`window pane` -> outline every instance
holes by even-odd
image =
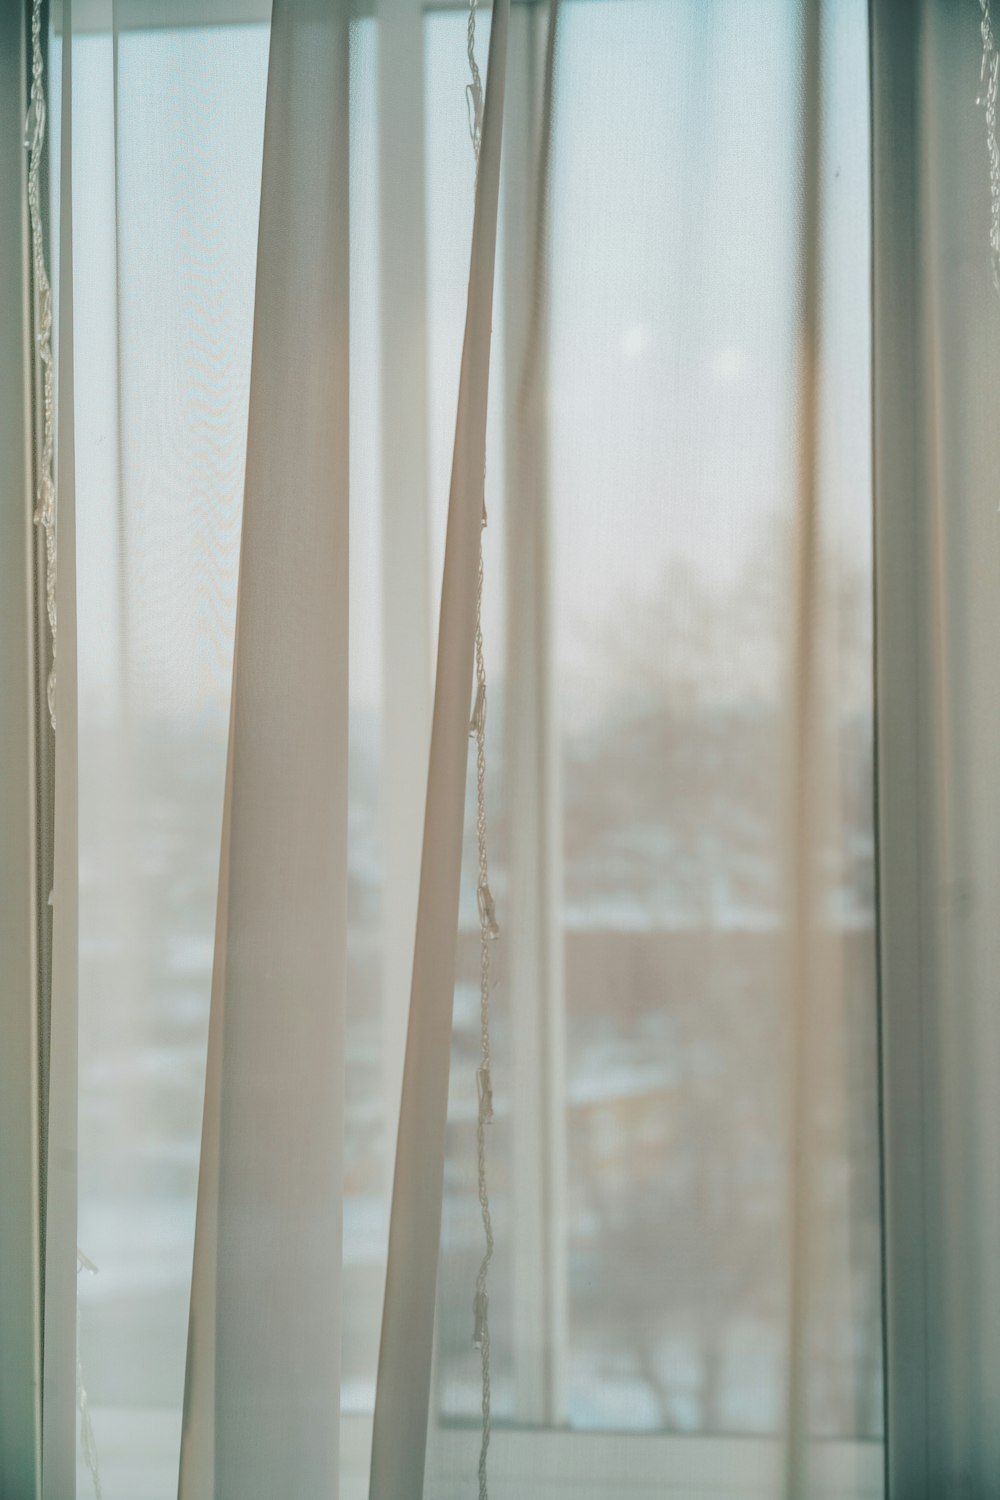
[[[558,64],[552,200],[551,468],[563,805],[569,1325],[564,1416],[575,1427],[651,1432],[775,1433],[783,1427],[787,1314],[787,958],[788,714],[797,418],[799,6],[614,3],[566,5]],[[818,1201],[824,1239],[810,1377],[814,1428],[825,1435],[869,1437],[880,1429],[880,1346],[872,855],[868,363],[866,8],[847,3],[828,8],[825,40],[824,255],[821,496],[832,723],[823,727],[834,762],[825,871],[826,963],[837,995],[824,1013]]]

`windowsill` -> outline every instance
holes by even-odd
[[[660,1435],[618,1435],[551,1430],[495,1429],[490,1445],[490,1472],[496,1494],[531,1495],[532,1500],[567,1500],[571,1496],[588,1496],[595,1500],[658,1500],[671,1496],[715,1500],[751,1500],[780,1492],[782,1444],[770,1439]],[[176,1492],[180,1411],[94,1407],[92,1413],[104,1488],[109,1495],[128,1494],[131,1500],[169,1500]],[[810,1500],[881,1500],[883,1493],[883,1448],[878,1442],[827,1441],[816,1444]],[[432,1436],[428,1472],[434,1475],[432,1500],[462,1500],[468,1495],[478,1453],[478,1430],[471,1428],[440,1429]],[[341,1500],[367,1500],[371,1417],[347,1414],[341,1421]],[[81,1467],[78,1489],[81,1497],[90,1494],[90,1478]],[[622,1466],[624,1445],[628,1446],[628,1468]]]

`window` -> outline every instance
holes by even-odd
[[[548,377],[531,394],[544,441],[526,453],[519,404],[532,324],[533,162],[545,37],[542,8],[518,5],[512,24],[487,483],[486,646],[490,675],[489,827],[501,926],[494,1022],[496,1109],[488,1162],[495,1220],[494,1463],[498,1493],[612,1495],[625,1441],[636,1495],[746,1494],[767,1484],[781,1421],[785,1116],[778,1063],[783,626],[771,580],[782,563],[794,477],[796,267],[793,237],[776,229],[796,217],[797,8],[780,0],[735,9],[693,0],[564,0],[547,221],[552,275],[542,328]],[[81,846],[80,1241],[99,1273],[81,1279],[81,1348],[108,1500],[160,1500],[175,1487],[230,683],[268,41],[265,8],[227,0],[209,24],[135,0],[118,45],[118,136],[107,16],[75,44],[78,274],[91,293],[77,305]],[[365,1494],[422,807],[418,746],[425,741],[475,177],[465,118],[465,11],[392,0],[352,31],[350,948],[345,1163],[343,1492]],[[869,348],[867,19],[860,0],[829,8],[825,92],[822,483],[836,499],[837,532],[824,538],[838,620],[837,815],[824,880],[838,988],[821,1194],[831,1292],[821,1312],[812,1423],[828,1446],[829,1494],[881,1495],[881,1343],[875,1117],[868,391],[855,383]],[[438,1316],[432,1459],[436,1495],[465,1494],[481,1395],[470,1308],[481,1243],[474,1151],[478,952],[474,881],[465,882],[461,915]],[[408,278],[413,233],[422,236],[425,277]],[[404,596],[390,584],[407,564],[424,579]],[[423,72],[397,67],[422,38]]]

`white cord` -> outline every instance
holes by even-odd
[[[34,522],[43,528],[46,548],[46,606],[51,639],[52,662],[47,681],[47,700],[51,725],[55,731],[56,643],[56,497],[54,475],[54,385],[51,337],[52,325],[52,294],[45,263],[39,180],[46,123],[46,104],[43,86],[43,55],[41,43],[41,0],[33,0],[31,22],[32,44],[32,69],[29,107],[25,127],[25,145],[29,153],[27,192],[35,289],[34,330],[38,356],[42,367],[42,438]]]
[[[486,1168],[486,1126],[493,1121],[490,1032],[491,944],[500,935],[488,877],[485,784],[486,773],[485,738],[487,696],[482,623],[484,573],[483,546],[481,536],[478,563],[475,638],[475,665],[476,693],[469,731],[475,742],[477,810],[476,824],[478,853],[477,902],[480,921],[480,1008],[481,1056],[476,1078],[478,1102],[477,1133],[478,1196],[481,1210],[485,1247],[476,1279],[474,1302],[474,1342],[480,1351],[482,1371],[482,1431],[478,1471],[478,1500],[488,1500],[487,1459],[491,1433],[490,1340],[488,1278],[494,1247]],[[466,89],[470,131],[478,175],[483,109],[483,90],[475,53],[476,0],[469,0],[467,51],[471,80]],[[481,526],[485,529],[487,519],[484,501]]]

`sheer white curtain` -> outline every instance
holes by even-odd
[[[491,948],[492,1120],[485,1162],[495,1246],[489,1273],[490,1495],[927,1496],[992,1494],[994,1155],[991,1143],[993,456],[990,188],[977,0],[563,0],[480,11],[474,42],[487,93],[478,173],[469,133],[467,8],[383,0],[373,9],[332,0],[76,0],[53,14],[48,69],[53,268],[59,279],[60,620],[51,1057],[41,1070],[47,1104],[42,1469],[45,1497],[91,1492],[91,1466],[74,1452],[75,1328],[105,1497],[458,1497],[479,1489],[483,1393],[472,1302],[484,1247],[476,1143],[481,1035],[475,742],[469,738],[479,541],[487,683],[486,825],[500,936]],[[873,669],[878,654],[878,838]]]
[[[232,693],[181,1460],[181,1498],[335,1492],[338,1466],[341,1210],[347,895],[348,659],[348,15],[346,5],[316,2],[276,7],[271,27]]]
[[[705,8],[567,6],[560,14],[544,222],[538,223],[535,176],[543,143],[507,117],[501,375],[491,389],[510,437],[487,451],[505,464],[487,538],[503,520],[509,608],[497,628],[506,676],[493,754],[505,927],[497,1031],[499,1117],[490,1138],[499,1201],[495,1279],[513,1314],[493,1337],[491,1481],[500,1493],[615,1492],[623,1476],[654,1494],[713,1484],[724,1494],[806,1483],[879,1492],[879,1357],[874,965],[871,907],[866,592],[869,512],[867,388],[835,373],[865,367],[867,266],[865,13],[839,10],[825,28],[823,174],[841,217],[824,201],[820,320],[824,331],[814,506],[823,518],[817,592],[825,598],[815,653],[822,713],[812,727],[826,761],[817,799],[830,854],[811,972],[829,976],[826,990],[814,987],[811,1080],[822,1088],[804,1214],[819,1225],[806,1247],[810,1341],[799,1362],[808,1394],[794,1420],[826,1441],[796,1456],[798,1479],[784,1479],[783,1443],[758,1440],[784,1431],[789,1350],[787,1018],[790,921],[788,768],[798,754],[787,717],[796,635],[793,554],[799,507],[798,281],[805,227],[796,212],[803,39],[795,12],[741,13],[735,26]],[[442,1407],[428,1443],[428,1492],[463,1493],[476,1469],[478,1392],[469,1300],[478,1253],[473,1165],[476,955],[471,807],[451,1086],[436,1378]],[[514,11],[508,89],[543,90],[545,41]],[[453,17],[452,89],[461,87],[461,17]],[[774,257],[770,282],[749,289],[763,245]],[[734,101],[725,82],[738,65],[744,92]],[[541,286],[535,268],[537,234],[545,246]]]

